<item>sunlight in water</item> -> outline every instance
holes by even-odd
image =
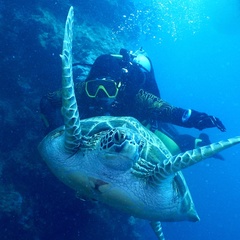
[[[128,15],[123,15],[123,23],[119,25],[118,29],[115,33],[127,32],[131,32],[137,37],[143,39],[155,39],[160,43],[162,40],[162,35],[169,35],[174,41],[180,38],[185,31],[189,32],[192,34],[196,33],[200,27],[201,23],[208,18],[205,14],[204,8],[205,10],[204,1],[196,0],[149,0],[150,1],[142,0],[134,0],[136,11]]]

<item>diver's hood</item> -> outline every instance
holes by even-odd
[[[109,54],[105,54],[98,57],[93,64],[89,73],[86,80],[91,80],[104,77],[105,78],[110,78],[116,81],[120,79],[122,75],[122,69],[117,58]]]
[[[133,62],[137,63],[139,65],[143,68],[144,71],[150,72],[151,70],[151,64],[148,58],[142,54],[138,54],[137,56],[133,58]]]

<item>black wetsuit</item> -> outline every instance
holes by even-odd
[[[160,122],[169,123],[184,127],[201,129],[209,127],[216,127],[216,126],[209,115],[192,110],[192,116],[184,120],[183,117],[188,110],[173,106],[159,98],[160,94],[155,80],[153,70],[148,74],[144,73],[139,67],[138,64],[132,62],[119,60],[107,54],[97,58],[93,65],[85,82],[79,82],[75,84],[75,92],[78,104],[81,119],[98,116],[108,115],[115,116],[133,116],[141,122],[153,124]],[[117,96],[110,104],[103,101],[101,97],[97,96],[94,98],[89,97],[85,90],[86,81],[104,77],[105,78],[110,78],[119,83],[121,83]],[[42,98],[40,106],[41,113],[47,121],[49,131],[63,124],[62,119],[60,116],[61,100],[61,90],[48,94]],[[188,134],[183,138],[178,134],[174,134],[177,136],[171,136],[177,143],[182,151],[185,150],[194,148],[194,137],[187,138]],[[156,128],[162,128],[161,124]]]

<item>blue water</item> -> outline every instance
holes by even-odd
[[[156,238],[148,224],[144,222],[134,228],[135,234],[130,234],[133,230],[127,222],[127,216],[105,210],[91,203],[82,202],[74,197],[74,193],[55,179],[44,165],[39,164],[36,147],[45,133],[40,120],[38,106],[40,99],[47,91],[59,89],[61,76],[59,53],[61,49],[57,46],[59,39],[44,48],[39,42],[39,34],[42,30],[30,16],[39,13],[39,6],[52,12],[63,23],[70,5],[86,9],[86,15],[108,26],[110,25],[115,12],[121,13],[121,17],[111,27],[115,33],[119,26],[125,26],[122,31],[137,29],[141,33],[130,39],[127,47],[135,50],[142,46],[152,60],[161,95],[164,100],[176,106],[198,110],[219,117],[226,127],[228,132],[223,133],[216,129],[204,130],[213,142],[240,134],[239,66],[240,62],[240,4],[238,0],[165,0],[161,1],[151,0],[134,0],[135,8],[130,7],[125,11],[122,6],[130,1],[119,0],[117,5],[107,8],[104,2],[84,1],[68,1],[69,4],[61,1],[13,1],[6,3],[0,0],[0,16],[4,16],[2,23],[1,75],[0,104],[1,111],[0,176],[0,185],[10,191],[16,191],[21,194],[19,205],[22,205],[21,213],[4,215],[0,213],[0,239],[99,239],[126,239],[141,234],[141,239],[155,240]],[[162,223],[166,240],[199,240],[240,239],[240,233],[238,223],[240,215],[239,205],[240,199],[240,147],[237,146],[223,152],[224,161],[209,159],[183,171],[201,221],[197,223],[182,222],[178,223]],[[182,132],[198,136],[199,130],[177,128]]]
[[[155,39],[142,40],[142,43],[152,59],[155,67],[155,71],[162,97],[167,101],[175,105],[187,108],[192,108],[219,117],[227,128],[227,133],[222,133],[216,129],[204,130],[213,141],[239,135],[240,101],[239,95],[240,89],[239,79],[240,67],[240,1],[222,1],[191,1],[193,5],[202,6],[188,12],[193,18],[192,25],[181,19],[182,12],[174,12],[174,18],[179,20],[177,24],[177,34],[173,35],[166,31],[159,32]],[[240,175],[239,171],[240,165],[240,148],[237,146],[222,153],[225,158],[223,162],[210,159],[184,171],[190,189],[197,209],[201,219],[199,223],[180,223],[164,224],[166,239],[176,239],[180,240],[189,239],[206,239],[210,240],[225,239],[240,239],[240,232],[238,228],[240,191]],[[187,4],[188,1],[172,1],[172,8],[180,8],[178,4]],[[189,131],[197,136],[198,131]],[[173,25],[173,21],[168,24]]]

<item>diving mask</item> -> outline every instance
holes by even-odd
[[[98,94],[100,90],[104,92],[108,98],[114,98],[117,96],[119,89],[121,85],[121,82],[117,82],[111,79],[104,78],[100,78],[102,79],[89,80],[85,82],[85,90],[87,95],[91,98],[95,98]]]

